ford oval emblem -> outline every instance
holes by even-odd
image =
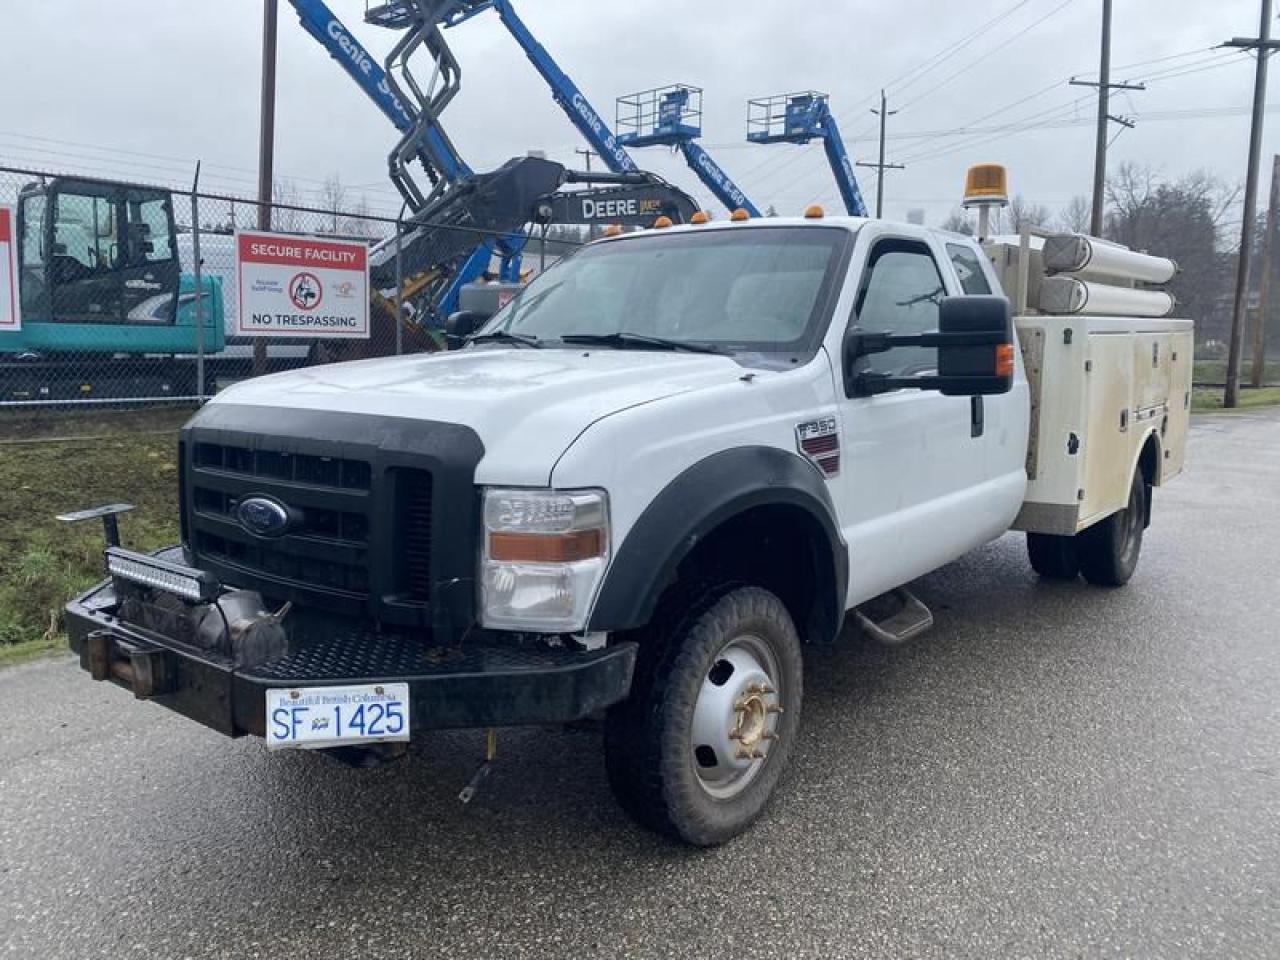
[[[286,533],[291,525],[292,518],[289,510],[285,505],[270,497],[259,495],[253,495],[240,500],[235,509],[235,518],[242,528],[257,536],[264,537],[277,537]]]

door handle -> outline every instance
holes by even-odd
[[[973,396],[970,398],[971,418],[971,438],[977,438],[983,436],[985,428],[985,419],[984,396]]]

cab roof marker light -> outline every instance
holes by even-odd
[[[668,217],[664,215],[656,218],[653,224],[653,229],[665,229],[673,226],[673,221]]]
[[[699,210],[693,214],[690,220],[690,224],[700,225],[708,223],[711,219],[710,214],[704,210]]]
[[[825,217],[825,209],[820,205],[814,204],[807,207],[804,212],[805,219],[821,219]]]
[[[603,235],[606,238],[616,237],[622,234],[623,230],[621,224],[610,224],[604,228]]]
[[[732,212],[729,219],[733,222],[742,222],[750,219],[750,213],[744,208],[739,207]]]

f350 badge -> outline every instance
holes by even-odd
[[[797,446],[800,452],[828,477],[838,475],[840,467],[840,443],[838,423],[834,415],[800,423],[796,425]]]

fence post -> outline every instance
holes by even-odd
[[[396,284],[394,329],[395,333],[395,349],[396,355],[401,355],[403,348],[403,290],[402,253],[403,217],[406,205],[402,203],[396,222],[395,276]]]
[[[196,390],[198,403],[202,404],[205,397],[205,371],[204,367],[205,339],[202,280],[202,264],[200,246],[200,230],[198,192],[200,162],[197,161],[191,194],[191,210],[193,241],[192,249],[195,289],[196,354]]]

